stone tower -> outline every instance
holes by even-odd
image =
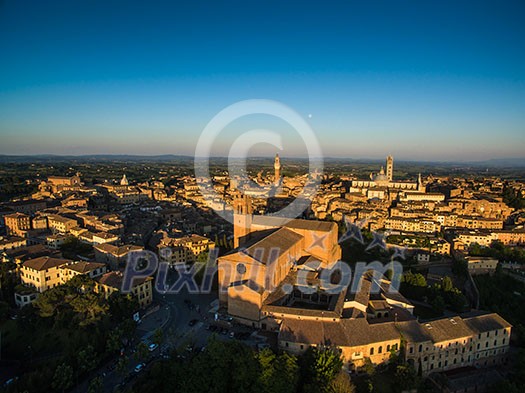
[[[394,161],[392,156],[390,155],[388,155],[386,161],[386,175],[389,181],[393,181],[393,167]]]
[[[251,230],[252,216],[252,212],[251,199],[249,196],[239,193],[235,197],[233,203],[233,214],[234,236],[234,247],[236,248],[243,245],[246,241]]]
[[[274,162],[274,169],[275,173],[274,176],[274,185],[277,186],[280,184],[280,171],[281,167],[279,155],[277,154],[276,154]]]
[[[420,192],[425,192],[426,190],[426,188],[422,181],[421,174],[422,173],[419,173],[418,178],[417,186],[417,190]]]

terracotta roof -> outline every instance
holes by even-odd
[[[122,272],[118,271],[113,271],[105,274],[97,278],[96,280],[99,284],[114,288],[120,290],[121,290],[123,281],[123,276]],[[132,286],[135,287],[147,281],[152,279],[150,276],[145,278],[135,278],[133,281]]]
[[[310,230],[315,231],[322,231],[329,232],[333,230],[336,225],[335,223],[326,221],[309,220],[299,219],[291,219],[282,217],[272,216],[253,215],[252,222],[253,225],[258,225],[272,227],[286,227],[294,229]]]
[[[29,216],[25,214],[18,212],[10,214],[4,216],[4,218],[22,218],[26,217],[29,218]]]
[[[81,273],[81,274],[88,273],[98,268],[104,267],[106,265],[102,263],[91,262],[79,261],[81,262],[76,262],[66,265],[60,266],[61,269],[68,269]]]
[[[389,322],[380,324],[370,325],[365,318],[358,318],[356,319],[344,319],[340,321],[321,321],[290,319],[283,320],[279,334],[279,339],[285,341],[310,344],[320,344],[352,347],[364,345],[377,342],[400,339],[400,335],[393,322]]]
[[[493,330],[507,328],[513,326],[496,313],[490,314],[482,315],[463,319],[469,328],[475,332],[481,333]]]
[[[109,253],[118,256],[123,256],[127,254],[128,252],[132,251],[136,251],[143,250],[143,247],[134,245],[130,245],[116,246],[111,244],[103,243],[105,244],[101,244],[94,246],[94,248],[102,252]]]
[[[278,254],[276,257],[283,255],[304,237],[286,228],[281,228],[258,241],[247,248],[242,252],[257,260],[262,263],[266,264],[267,263],[272,249],[278,249]],[[261,258],[263,260],[258,260],[257,258]]]
[[[49,257],[45,256],[41,257],[29,260],[23,263],[24,267],[32,269],[39,271],[46,270],[55,267],[61,266],[65,264],[72,262],[66,259]]]

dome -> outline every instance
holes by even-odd
[[[379,173],[381,174],[378,174],[373,177],[373,181],[378,182],[387,182],[389,181],[387,176],[385,174]]]

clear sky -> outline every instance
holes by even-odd
[[[261,98],[282,101],[306,118],[318,135],[325,156],[363,158],[378,158],[390,153],[400,159],[465,160],[525,156],[525,1],[512,1],[312,1],[252,0],[234,1],[116,1],[108,0],[28,1],[0,0],[0,154],[89,154],[93,153],[136,154],[193,154],[198,136],[209,120],[223,108],[239,100]],[[293,130],[278,122],[247,119],[232,125],[214,147],[215,154],[226,155],[235,135],[245,127],[274,125],[285,136],[284,156],[303,155],[304,147]]]

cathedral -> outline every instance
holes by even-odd
[[[352,193],[361,193],[371,199],[375,198],[393,200],[408,193],[410,194],[427,192],[419,173],[417,182],[399,181],[395,181],[393,176],[394,162],[393,157],[389,155],[386,160],[386,172],[383,166],[381,168],[379,172],[375,174],[373,173],[370,174],[370,180],[352,180],[349,192]]]
[[[263,306],[272,292],[306,262],[314,260],[318,262],[319,268],[328,266],[341,258],[341,251],[338,241],[338,229],[337,224],[330,222],[314,221],[252,214],[251,201],[248,195],[241,195],[234,200],[234,250],[218,259],[219,279],[219,300],[227,309],[229,314],[246,323],[259,325],[265,319],[262,312]]]

